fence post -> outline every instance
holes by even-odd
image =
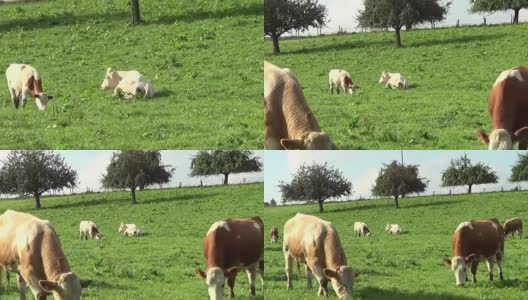
[[[484,23],[484,24],[482,25],[487,26],[486,21],[486,17],[483,17]]]

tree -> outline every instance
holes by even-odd
[[[323,203],[328,199],[351,195],[352,191],[352,183],[345,179],[340,171],[327,164],[320,164],[314,163],[310,165],[303,164],[294,175],[293,179],[290,183],[280,182],[278,186],[281,190],[283,202],[296,201],[317,202],[319,205],[319,212],[324,213]]]
[[[276,54],[280,53],[279,41],[279,37],[283,34],[293,29],[305,31],[310,27],[319,27],[325,25],[327,13],[324,5],[318,3],[318,0],[265,0],[264,9],[264,34],[271,37],[273,44],[273,53]]]
[[[518,159],[515,164],[512,168],[511,170],[511,174],[509,180],[511,182],[517,182],[528,181],[528,153],[526,154],[519,154]],[[519,190],[520,188],[521,187],[516,188]]]
[[[453,186],[461,186],[468,185],[468,194],[471,194],[473,185],[492,183],[497,183],[498,178],[495,172],[488,166],[480,162],[474,165],[473,165],[468,157],[465,154],[457,160],[451,160],[450,165],[442,174],[442,186],[446,187]]]
[[[514,10],[514,17],[513,22],[518,25],[519,19],[519,13],[522,8],[528,8],[528,0],[472,0],[471,12],[477,13],[480,12],[492,12],[508,10]]]
[[[439,0],[364,0],[364,10],[360,10],[357,19],[361,27],[368,28],[384,29],[391,28],[395,29],[396,46],[401,48],[401,30],[403,26],[411,28],[415,25],[427,22],[432,22],[444,20],[451,2],[447,2],[446,4],[442,5]]]
[[[275,199],[273,197],[269,203],[270,206],[277,206],[277,203]]]
[[[0,193],[22,195],[32,195],[35,200],[35,208],[41,209],[41,195],[46,192],[51,191],[60,191],[66,188],[73,188],[77,186],[77,172],[67,165],[61,156],[52,152],[44,151],[11,151],[8,155],[0,171]]]
[[[191,176],[207,176],[223,174],[224,176],[223,184],[228,185],[228,178],[230,174],[234,174],[252,172],[257,172],[261,171],[262,165],[258,159],[251,151],[231,150],[227,151],[223,150],[216,150],[212,151],[200,151],[192,158],[191,165]]]
[[[371,190],[374,196],[388,196],[394,198],[396,208],[399,208],[399,197],[403,198],[408,194],[424,192],[429,182],[427,179],[419,177],[418,165],[408,165],[406,166],[398,163],[397,161],[394,161],[389,164],[385,164],[383,168],[380,171],[374,185]]]
[[[168,183],[172,176],[174,169],[167,165],[163,165],[161,161],[161,153],[158,151],[123,151],[113,153],[111,160],[101,181],[104,188],[109,188],[130,189],[132,203],[136,204],[136,189],[142,190],[149,185]]]
[[[141,22],[140,11],[140,7],[139,0],[130,0],[130,3],[132,15],[132,20],[133,24],[138,24]]]

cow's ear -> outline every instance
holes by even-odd
[[[473,262],[476,256],[475,254],[471,254],[465,257],[466,264],[467,263]]]
[[[489,145],[489,136],[485,133],[479,130],[478,130],[476,134],[477,134],[477,136],[481,142],[487,145],[488,143]]]
[[[52,96],[49,96],[48,94],[48,99],[51,100],[55,97]]]
[[[91,280],[80,280],[81,287],[84,288],[88,287],[93,281]]]
[[[228,269],[224,270],[224,275],[227,277],[231,277],[237,274],[240,270],[240,268],[235,266],[236,267],[232,267]]]
[[[302,139],[281,139],[280,142],[283,147],[287,150],[305,150],[305,147]]]
[[[40,280],[39,283],[40,287],[46,291],[46,292],[50,292],[57,291],[59,288],[58,284],[56,282],[52,281],[44,280]]]
[[[325,268],[324,270],[323,268],[323,272],[326,277],[330,279],[331,278],[338,278],[338,275],[336,271],[329,269]]]
[[[517,130],[514,134],[513,139],[516,141],[522,141],[527,139],[528,137],[528,127],[524,127],[522,128]]]
[[[446,266],[450,266],[452,265],[452,261],[450,259],[446,258],[445,257],[442,261]]]
[[[201,270],[197,269],[195,269],[195,274],[199,277],[205,280],[207,276],[206,277],[206,273]]]

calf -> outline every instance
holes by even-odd
[[[367,226],[364,222],[355,222],[354,225],[354,236],[355,236],[362,237],[360,236],[366,237],[364,236],[368,237],[372,234],[371,233]]]
[[[339,298],[351,297],[353,285],[358,274],[353,272],[352,268],[348,266],[346,255],[342,247],[339,236],[336,229],[332,223],[323,220],[314,216],[301,214],[297,214],[287,221],[284,227],[283,250],[286,264],[287,284],[287,288],[292,288],[292,269],[294,261],[305,263],[308,289],[312,287],[312,273],[314,274],[319,284],[318,295],[328,296],[327,284],[330,279],[334,290]]]
[[[8,272],[12,272],[17,274],[18,287],[20,299],[25,299],[26,284],[28,285],[36,299],[45,300],[47,295],[53,295],[56,300],[81,299],[81,289],[88,285],[91,281],[81,281],[77,275],[71,271],[68,261],[61,247],[59,239],[55,230],[49,221],[39,219],[29,214],[8,210],[0,216],[0,265],[6,268]]]
[[[322,132],[316,119],[306,102],[300,85],[292,71],[288,69],[281,69],[267,62],[264,62],[264,137],[265,149],[276,150],[329,150],[336,149],[330,138],[326,133]]]
[[[329,73],[329,77],[328,81],[330,93],[333,94],[333,88],[335,87],[338,95],[340,86],[346,94],[353,94],[356,90],[358,88],[352,81],[350,74],[344,70],[338,69],[332,69]]]
[[[270,235],[271,237],[271,243],[277,243],[279,238],[279,232],[277,227],[273,227],[272,226]]]
[[[115,90],[115,89],[119,84],[122,80],[124,78],[129,76],[132,77],[139,78],[143,76],[139,73],[140,72],[134,70],[132,71],[114,71],[109,67],[106,72],[106,74],[104,79],[100,87],[103,90]]]
[[[138,226],[134,224],[127,224],[121,223],[118,229],[118,232],[123,234],[125,236],[130,236],[128,237],[134,236],[139,237],[142,233],[142,229]]]
[[[521,66],[502,72],[495,82],[490,93],[488,101],[488,111],[492,120],[492,132],[488,135],[479,130],[477,131],[477,135],[481,142],[488,145],[488,150],[509,150],[513,149],[513,143],[517,141],[519,150],[526,150],[528,145],[528,67]]]
[[[224,295],[224,285],[226,278],[230,289],[230,297],[234,297],[234,286],[237,273],[245,268],[249,279],[251,296],[255,296],[255,283],[257,266],[259,270],[262,282],[264,285],[264,225],[262,220],[258,216],[253,218],[235,219],[228,219],[214,223],[209,229],[204,240],[203,252],[207,262],[207,271],[197,270],[194,271],[200,278],[204,279],[208,287],[208,292],[211,300],[222,300]]]
[[[503,228],[504,228],[504,235],[506,236],[511,233],[512,237],[513,239],[514,237],[514,233],[517,233],[520,239],[522,239],[522,226],[523,228],[522,220],[519,218],[513,218],[505,221]]]
[[[476,283],[476,274],[478,265],[481,260],[485,260],[488,266],[489,280],[493,282],[493,266],[495,258],[498,265],[500,280],[503,280],[504,238],[504,232],[503,228],[495,218],[490,220],[464,222],[459,225],[452,238],[453,255],[452,259],[444,258],[443,263],[450,266],[455,275],[456,285],[460,286],[464,285],[467,280],[467,269],[470,265],[473,276],[473,283]]]
[[[402,228],[397,224],[387,224],[385,228],[385,232],[388,232],[390,234],[395,234],[393,235],[401,234],[402,232]]]
[[[16,109],[18,109],[20,101],[22,102],[22,109],[25,109],[28,96],[35,98],[37,106],[39,110],[44,110],[47,108],[49,100],[53,99],[53,97],[46,94],[43,90],[41,78],[36,69],[29,65],[25,64],[10,64],[6,71],[6,75],[8,87],[11,97]]]
[[[99,231],[95,223],[91,221],[81,221],[79,230],[80,234],[80,237],[81,241],[84,237],[87,240],[90,236],[93,241],[94,239],[98,240],[102,239],[102,236]]]
[[[399,73],[389,73],[384,71],[381,76],[379,80],[379,84],[385,84],[385,88],[390,87],[393,89],[398,88],[406,89],[409,85],[408,81]]]

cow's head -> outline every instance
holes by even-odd
[[[477,136],[481,142],[488,145],[488,150],[512,150],[514,141],[519,143],[519,150],[525,150],[528,144],[528,127],[524,127],[519,129],[511,136],[507,130],[503,129],[495,129],[488,135],[481,131],[477,131]]]
[[[385,232],[389,231],[391,229],[391,225],[389,224],[387,224],[385,228]]]
[[[458,286],[462,286],[465,284],[468,272],[467,271],[468,268],[474,260],[476,256],[474,253],[465,257],[461,256],[457,256],[450,259],[444,257],[443,262],[446,266],[450,266],[455,275],[456,285]]]
[[[55,300],[81,300],[81,292],[82,288],[87,287],[92,281],[80,281],[76,274],[72,272],[68,272],[60,275],[57,281],[42,280],[38,281],[40,286],[45,292],[53,294]]]
[[[110,90],[115,89],[115,88],[119,83],[121,79],[118,73],[111,70],[113,69],[109,68],[108,68],[104,79],[100,87],[103,90]]]
[[[326,277],[331,280],[332,285],[339,299],[340,298],[352,298],[352,288],[354,284],[356,278],[358,277],[359,273],[353,272],[352,268],[348,266],[340,266],[335,270],[324,268],[323,272]]]
[[[118,229],[119,234],[120,233],[124,233],[126,231],[127,227],[124,223],[121,223]]]
[[[385,84],[390,80],[390,76],[388,72],[383,71],[379,80],[379,84]]]
[[[95,239],[98,240],[102,240],[103,239],[103,235],[99,233],[96,233],[94,236]]]
[[[226,278],[234,277],[241,269],[238,267],[233,267],[223,270],[217,267],[207,269],[207,273],[198,269],[194,270],[196,275],[204,280],[208,288],[210,300],[223,300],[224,292],[224,287]]]
[[[35,92],[34,97],[36,101],[36,104],[39,110],[43,111],[44,110],[47,108],[49,101],[49,100],[53,99],[53,96],[49,96],[45,93],[36,93]]]
[[[281,139],[280,144],[287,150],[335,150],[338,148],[332,142],[327,134],[323,132],[310,132],[306,138],[302,139]]]
[[[359,90],[359,86],[353,84],[351,85],[350,85],[347,91],[350,94],[352,94],[357,91],[358,88]]]

